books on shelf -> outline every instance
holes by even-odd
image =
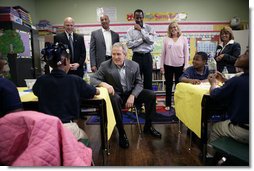
[[[8,7],[0,6],[0,21],[10,21],[15,22],[22,25],[27,25],[25,26],[31,27],[32,23],[32,19],[30,13],[26,10],[20,6]]]
[[[164,84],[164,81],[153,81],[152,85],[153,89],[153,91],[165,91],[164,87],[166,87],[162,84]]]
[[[9,14],[13,15],[17,17],[20,17],[18,11],[15,9],[11,7],[6,7],[0,6],[0,12],[1,16],[3,14]]]
[[[158,70],[153,70],[152,77],[153,80],[163,80],[164,79],[164,75],[160,73],[160,69],[156,69]]]
[[[22,25],[23,21],[22,23],[22,19],[14,15],[10,14],[0,14],[0,21],[5,21],[9,22],[9,21],[17,23],[21,25]]]
[[[30,13],[26,10],[20,6],[14,6],[13,8],[17,10],[19,14],[21,19],[22,19],[23,25],[30,26],[32,25],[32,19]]]
[[[11,21],[22,25],[22,19],[21,19],[19,14],[17,10],[11,7],[0,7],[0,21]]]

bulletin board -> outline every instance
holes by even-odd
[[[24,58],[32,58],[32,54],[31,39],[31,33],[29,32],[24,31],[20,30],[15,30],[18,32],[23,43],[24,48],[24,52],[18,54],[19,57]]]
[[[219,35],[216,35],[214,36],[209,39],[208,40],[203,38],[204,39],[200,38],[196,38],[196,51],[198,52],[203,51],[201,52],[206,52],[209,56],[214,57],[214,56],[216,53],[217,46],[219,42]]]
[[[197,50],[201,50],[200,49],[201,44],[206,51],[211,44],[211,48],[214,48],[215,43],[219,41],[219,35],[220,31],[224,26],[228,26],[230,22],[182,22],[178,22],[180,28],[184,36],[188,38],[190,53],[189,60],[189,64],[192,64],[192,60]],[[154,49],[152,53],[154,60],[154,67],[159,67],[163,38],[166,36],[169,22],[153,22],[147,23],[153,27],[157,34],[156,40],[154,44]],[[87,53],[87,63],[90,63],[89,57],[90,37],[92,31],[96,30],[101,28],[101,26],[98,22],[98,24],[76,24],[75,29],[76,33],[84,35]],[[110,23],[110,29],[116,32],[120,35],[120,42],[126,42],[127,38],[126,34],[128,29],[133,26],[133,23]],[[54,25],[53,28],[55,32],[59,32],[63,31],[63,25]],[[132,58],[132,52],[129,48],[128,53],[128,58]]]

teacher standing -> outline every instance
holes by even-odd
[[[166,105],[165,110],[170,110],[170,109],[172,105],[172,95],[173,77],[174,75],[175,85],[179,82],[179,79],[182,74],[184,69],[188,67],[189,56],[188,39],[183,36],[181,31],[177,22],[173,22],[169,24],[168,29],[167,36],[164,38],[163,43],[163,47],[161,57],[161,62],[160,69],[161,73],[165,73],[166,87]]]

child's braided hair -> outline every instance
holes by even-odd
[[[70,58],[69,53],[69,49],[67,48],[68,46],[58,42],[54,44],[47,42],[45,43],[45,47],[46,48],[42,49],[41,53],[43,56],[42,55],[42,60],[46,62],[47,64],[53,68],[55,68],[63,63],[61,61],[62,59],[62,57],[69,58]]]

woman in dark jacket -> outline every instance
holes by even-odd
[[[227,26],[221,29],[220,34],[221,43],[218,45],[216,53],[215,59],[217,62],[217,70],[220,72],[222,72],[225,65],[229,73],[235,73],[236,71],[234,66],[235,62],[240,54],[241,53],[241,49],[240,44],[234,41],[234,36],[231,28]]]

